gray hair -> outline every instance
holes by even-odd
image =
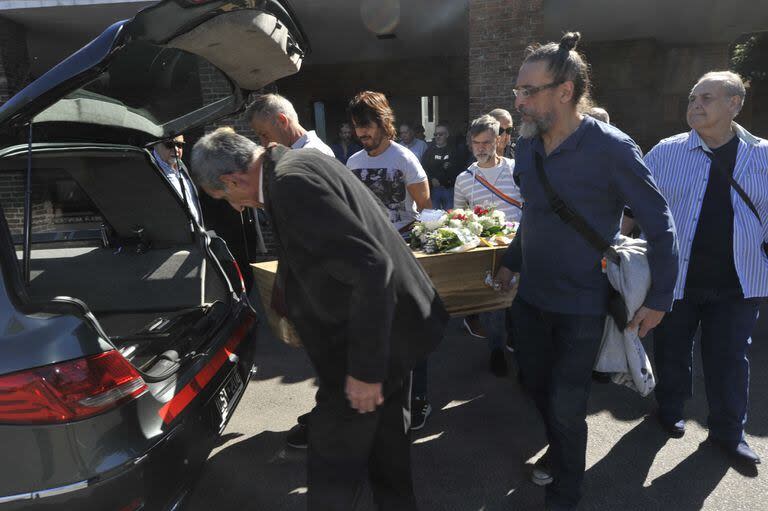
[[[712,71],[704,74],[697,82],[697,84],[703,81],[708,80],[716,81],[720,82],[727,96],[730,97],[738,96],[740,100],[739,110],[743,106],[746,95],[746,86],[741,76],[731,71]]]
[[[511,115],[509,111],[501,108],[497,108],[487,113],[501,123],[502,120],[506,120],[512,127],[513,124],[513,120]]]
[[[277,114],[281,113],[298,124],[298,116],[291,102],[281,95],[271,93],[256,96],[255,98],[246,109],[245,118],[249,124],[255,116],[265,117],[273,120]]]
[[[495,136],[499,135],[500,122],[490,115],[486,114],[473,120],[470,126],[468,136],[471,138],[489,130],[493,132]]]
[[[220,128],[202,137],[193,147],[191,159],[191,172],[196,183],[201,187],[216,190],[224,189],[224,185],[219,178],[223,175],[235,173],[243,173],[251,166],[252,162],[260,156],[264,149],[251,140],[234,132],[231,128]]]

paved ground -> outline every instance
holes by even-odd
[[[541,453],[545,445],[539,420],[517,385],[514,373],[507,379],[496,379],[487,370],[487,349],[483,342],[469,338],[454,320],[440,351],[431,358],[430,393],[435,412],[425,428],[414,436],[413,459],[418,496],[423,510],[542,510],[543,490],[528,482],[529,462]],[[703,396],[703,382],[700,372],[696,380],[696,398],[688,404],[689,430],[682,440],[668,440],[649,415],[654,409],[654,402],[615,385],[594,385],[590,403],[588,464],[581,510],[745,510],[753,511],[768,510],[768,479],[764,471],[751,473],[732,468],[705,440],[706,401]],[[191,511],[266,510],[301,510],[305,508],[305,452],[284,448],[284,437],[298,415],[312,408],[314,389],[312,369],[303,351],[289,348],[265,334],[260,342],[259,368],[225,434],[223,444],[213,452],[191,501]],[[751,358],[753,367],[751,415],[747,430],[749,443],[768,459],[768,322],[763,321],[758,327]]]

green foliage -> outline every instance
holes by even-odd
[[[764,32],[759,34],[751,35],[742,42],[735,45],[731,59],[731,65],[734,71],[741,75],[744,79],[752,82],[761,81],[768,81],[768,33]]]

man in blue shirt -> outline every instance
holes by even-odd
[[[516,106],[522,117],[514,173],[525,201],[518,235],[506,254],[495,279],[505,288],[513,287],[519,271],[519,291],[512,308],[518,362],[522,385],[532,396],[545,423],[550,448],[534,467],[533,482],[546,486],[546,505],[549,510],[576,510],[584,474],[587,439],[586,413],[592,370],[601,342],[609,295],[609,282],[600,269],[603,255],[552,210],[537,172],[536,157],[542,158],[543,170],[556,193],[610,244],[618,234],[624,204],[630,205],[649,242],[648,258],[652,281],[645,303],[626,328],[638,328],[641,337],[648,333],[671,307],[677,267],[676,237],[670,211],[643,161],[639,147],[620,130],[581,114],[588,102],[589,80],[587,64],[574,49],[581,35],[570,32],[559,42],[531,48],[520,69],[515,90]]]
[[[761,460],[743,438],[748,405],[749,365],[747,355],[751,334],[757,320],[759,303],[768,293],[768,265],[763,249],[768,217],[768,142],[754,137],[733,121],[743,105],[746,92],[741,77],[731,72],[712,72],[703,76],[690,93],[687,118],[691,131],[663,140],[649,152],[645,159],[669,204],[679,233],[680,251],[679,272],[674,295],[674,308],[654,332],[654,348],[658,377],[656,392],[662,426],[675,438],[685,433],[684,403],[692,394],[692,356],[694,336],[700,325],[702,357],[709,414],[709,439],[740,461],[755,465]],[[755,208],[755,212],[731,185],[730,179],[737,181]]]

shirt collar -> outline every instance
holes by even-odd
[[[305,134],[294,142],[291,147],[291,149],[296,149],[305,147],[311,139],[316,138],[315,130],[306,131]]]
[[[166,162],[162,159],[155,149],[153,149],[152,152],[154,158],[161,169],[165,174],[169,176],[171,175],[175,175],[176,171]]]
[[[551,154],[555,154],[559,152],[571,150],[577,150],[587,130],[597,122],[585,114],[577,129],[562,142]],[[543,142],[540,135],[532,139],[532,146],[534,150],[545,156],[545,152]]]
[[[745,129],[736,122],[732,122],[732,127],[737,137],[746,144],[751,146],[755,146],[759,144],[760,140]],[[690,132],[687,146],[690,151],[700,147],[705,151],[712,151],[701,138],[696,131],[692,129]]]

